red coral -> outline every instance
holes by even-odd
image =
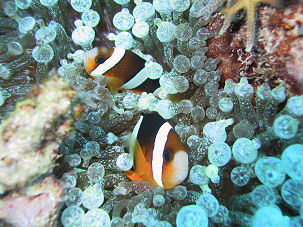
[[[302,89],[303,81],[303,63],[302,65],[303,59],[303,38],[300,38],[291,43],[290,51],[289,52],[291,59],[287,61],[286,62],[286,67],[291,81],[293,81],[297,82],[298,89],[299,88],[301,88],[300,92],[302,93],[303,87]]]
[[[219,37],[214,37],[207,40],[207,46],[208,48],[207,57],[213,58],[217,58],[218,57],[222,59],[222,63],[219,65],[219,69],[223,71],[224,75],[224,80],[228,79],[229,78],[237,78],[239,69],[241,65],[241,63],[237,61],[238,56],[234,55],[233,50],[233,49],[230,45],[231,40],[232,36],[229,31],[223,35]],[[214,33],[216,33],[220,28],[222,23],[222,19],[221,15],[217,14],[216,14],[213,21],[208,27],[208,29]]]
[[[56,180],[51,177],[46,177],[42,182],[38,183],[31,187],[27,189],[20,194],[15,193],[7,196],[1,201],[0,206],[0,218],[3,218],[5,221],[18,227],[25,226],[33,226],[31,227],[40,226],[53,226],[55,220],[58,207],[61,200],[62,194],[62,187]]]
[[[278,9],[270,7],[261,7],[259,11],[259,17],[260,25],[258,29],[258,49],[254,52],[249,53],[245,52],[246,32],[246,25],[241,26],[239,30],[233,33],[227,32],[219,38],[215,37],[208,40],[208,44],[209,50],[206,56],[214,58],[220,57],[223,61],[219,67],[224,73],[223,81],[228,78],[238,81],[238,78],[243,76],[248,77],[256,89],[261,82],[266,81],[270,83],[272,88],[282,83],[286,86],[287,91],[290,95],[297,94],[303,94],[302,75],[303,68],[301,63],[303,59],[303,39],[300,35],[300,27],[303,23],[303,2],[298,5],[294,5],[284,9]],[[222,19],[219,13],[214,18],[213,22],[207,27],[215,33],[219,30],[222,23]]]

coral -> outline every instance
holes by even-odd
[[[32,93],[32,97],[19,103],[11,116],[2,123],[0,128],[1,138],[0,143],[1,151],[1,194],[10,189],[22,186],[34,178],[36,178],[47,172],[52,170],[55,161],[58,157],[57,148],[58,150],[58,139],[64,136],[69,130],[69,118],[58,120],[62,115],[66,114],[71,104],[71,100],[75,94],[62,79],[55,76],[41,86],[34,89]]]
[[[290,44],[290,48],[289,52],[291,59],[292,60],[288,60],[286,65],[288,74],[289,74],[289,78],[291,85],[295,80],[299,84],[301,85],[303,82],[302,69],[303,71],[302,66],[300,63],[302,59],[303,55],[302,54],[303,48],[302,50],[303,39],[301,38],[299,38]],[[302,92],[301,86],[297,88],[301,90],[299,91]]]
[[[227,7],[223,9],[223,13],[225,14],[225,19],[222,27],[218,34],[221,35],[227,30],[231,22],[233,15],[237,13],[240,10],[244,8],[247,12],[247,30],[246,35],[247,33],[246,40],[246,52],[250,52],[252,50],[255,40],[254,42],[255,36],[255,27],[256,13],[256,9],[257,5],[261,3],[276,4],[278,3],[278,0],[238,0],[235,4],[230,7]]]
[[[285,86],[288,94],[302,94],[302,86],[300,86],[300,64],[296,64],[301,55],[300,48],[300,44],[302,37],[298,35],[298,25],[302,20],[299,14],[302,9],[302,4],[291,6],[285,10],[267,7],[259,8],[259,24],[258,47],[255,52],[246,53],[243,49],[245,43],[246,31],[245,26],[241,26],[239,30],[235,30],[231,33],[225,32],[222,36],[210,38],[207,43],[209,50],[206,55],[213,58],[219,56],[224,64],[219,64],[219,69],[222,70],[224,80],[229,78],[237,81],[239,77],[244,76],[248,77],[255,89],[263,82],[268,82],[272,87],[282,84]],[[215,33],[220,29],[221,23],[220,14],[215,14],[213,20],[207,27]],[[234,72],[239,72],[236,76]]]
[[[1,199],[0,206],[0,216],[6,223],[11,224],[18,227],[25,226],[53,226],[56,221],[57,216],[56,213],[61,201],[63,191],[60,183],[51,177],[46,177],[44,180],[31,186],[22,189],[21,191],[10,194],[3,199]]]

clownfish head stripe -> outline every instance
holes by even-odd
[[[162,179],[163,161],[163,153],[168,136],[169,133],[172,128],[172,126],[167,122],[160,127],[160,128],[156,136],[153,152],[152,161],[152,165],[153,177],[156,182],[158,185],[163,187]]]
[[[91,75],[94,76],[102,75],[119,63],[122,58],[124,57],[125,53],[125,49],[119,47],[115,47],[113,52],[111,56],[103,63],[101,64],[95,69],[91,72]]]

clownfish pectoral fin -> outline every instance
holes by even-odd
[[[125,174],[130,180],[135,181],[143,181],[144,179],[140,176],[137,174],[137,172],[131,170],[127,170],[129,171],[124,172]]]
[[[178,94],[169,94],[167,95],[167,99],[168,99],[174,103],[174,104],[178,104],[180,101],[184,99],[185,98],[181,96],[184,94],[176,93]]]
[[[124,82],[120,79],[116,77],[108,77],[109,79],[108,87],[109,87],[111,93],[116,93],[119,89],[123,83]]]
[[[123,143],[124,146],[129,148],[131,143],[132,136],[131,132],[128,132],[125,136],[125,141]]]
[[[136,157],[136,153],[141,149],[139,143],[137,139],[131,135],[129,141],[128,140],[129,144],[129,152],[132,156],[134,158]]]

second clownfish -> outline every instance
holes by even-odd
[[[142,114],[139,120],[135,126],[132,133],[129,150],[134,159],[134,169],[126,172],[125,173],[128,178],[135,181],[139,181],[143,180],[151,183],[155,186],[161,186],[165,189],[169,189],[173,188],[184,181],[188,173],[188,155],[184,146],[181,142],[179,137],[170,124],[163,119],[159,114],[155,113],[149,114]]]
[[[109,78],[108,88],[109,87],[111,91],[126,89],[139,93],[141,93],[144,91],[150,93],[154,92],[159,86],[159,81],[150,79],[145,76],[138,74],[145,66],[145,60],[136,54],[130,51],[117,47],[113,48],[109,47],[96,47],[86,52],[83,59],[85,68],[88,73],[94,78],[94,77],[99,75],[103,75]]]

